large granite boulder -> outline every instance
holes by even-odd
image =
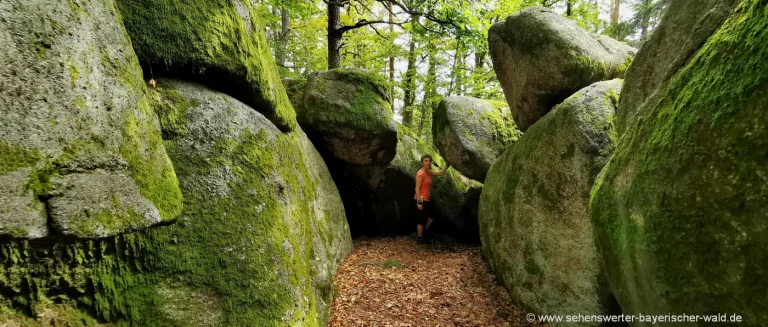
[[[643,112],[643,124],[630,124],[592,190],[590,212],[598,244],[611,287],[625,313],[709,315],[724,313],[740,315],[743,319],[737,326],[763,326],[768,319],[768,277],[765,273],[768,269],[768,99],[768,6],[762,1],[743,1],[683,68],[668,81],[657,100]]]
[[[328,152],[336,158],[352,164],[385,166],[395,157],[397,142],[397,129],[389,103],[387,82],[379,76],[364,70],[354,69],[336,69],[310,74],[308,81],[285,81],[297,112],[298,121],[321,152]]]
[[[664,88],[673,76],[691,60],[704,43],[721,25],[739,1],[735,0],[713,0],[691,1],[678,0],[670,2],[663,19],[655,29],[648,41],[639,49],[633,62],[627,70],[624,91],[620,99],[617,115],[617,132],[621,136],[634,119],[648,108],[655,104],[653,95],[659,90]]]
[[[116,0],[137,55],[146,75],[170,75],[197,81],[234,97],[263,114],[279,128],[284,131],[291,130],[296,124],[294,111],[286,95],[269,46],[264,35],[256,6],[249,0],[218,0],[196,1],[174,0],[161,1],[149,0]]]
[[[159,125],[145,87],[139,65],[114,4],[108,1],[33,1],[10,0],[0,3],[0,129],[0,235],[33,239],[55,234],[84,238],[100,238],[173,221],[181,210],[182,198],[173,168],[162,143]]]
[[[492,270],[509,290],[512,298],[530,312],[549,315],[579,315],[616,314],[621,312],[609,290],[596,246],[588,212],[590,190],[596,177],[613,150],[612,122],[621,86],[620,79],[595,83],[569,97],[534,125],[494,163],[489,172],[480,198],[479,221],[483,250]],[[598,324],[581,323],[575,325],[594,326]]]
[[[332,277],[338,264],[351,249],[351,239],[341,199],[322,158],[299,128],[284,134],[264,116],[232,97],[192,83],[159,79],[156,96],[167,149],[177,171],[184,198],[184,210],[175,224],[94,242],[76,242],[52,244],[3,243],[1,254],[13,253],[0,264],[0,280],[4,281],[3,300],[0,304],[0,319],[11,307],[41,319],[50,303],[65,305],[57,311],[82,320],[91,317],[118,325],[149,326],[324,326],[329,321],[329,307],[333,294]],[[11,314],[6,319],[25,320]]]
[[[495,159],[510,145],[516,141],[521,134],[515,127],[506,107],[502,104],[471,97],[457,96],[443,98],[433,113],[432,128],[434,144],[447,161],[457,170],[467,177],[482,182]]]
[[[572,21],[549,9],[538,7],[531,7],[523,10],[492,26],[488,33],[488,41],[494,68],[512,112],[517,128],[524,131],[559,103],[580,89],[598,81],[621,78],[635,54],[634,49],[606,36],[595,36],[581,29]]]

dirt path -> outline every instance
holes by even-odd
[[[341,265],[335,277],[336,296],[332,306],[332,317],[328,326],[472,326],[531,326],[510,302],[507,292],[494,281],[483,262],[480,247],[433,244],[421,245],[408,237],[356,240],[351,254]]]

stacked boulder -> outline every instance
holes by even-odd
[[[512,298],[529,311],[544,314],[577,315],[617,313],[616,306],[605,280],[587,211],[591,185],[613,150],[612,124],[621,86],[620,79],[595,83],[581,90],[567,99],[529,128],[527,132],[494,163],[489,172],[480,198],[479,217],[482,246],[491,268],[510,292]]]
[[[175,220],[181,210],[182,198],[174,171],[163,146],[159,126],[129,39],[117,16],[114,6],[92,1],[73,7],[62,3],[52,4],[46,1],[9,1],[0,5],[0,104],[0,235],[35,240],[58,234],[82,238],[99,238],[142,229]],[[87,11],[93,18],[83,18]]]
[[[638,67],[631,70],[627,80],[637,87],[643,81],[655,81],[621,102],[620,113],[623,134],[612,157],[592,190],[590,214],[610,286],[626,314],[726,315],[729,322],[741,326],[762,326],[768,318],[766,289],[768,280],[765,274],[768,257],[768,188],[768,92],[768,5],[759,1],[705,1],[707,7],[674,0],[659,27],[659,32],[675,36],[655,36],[638,55]],[[658,59],[674,52],[674,62]],[[691,42],[669,42],[668,37]],[[741,321],[730,320],[733,314],[740,315]]]
[[[493,66],[510,107],[517,126],[521,131],[525,131],[555,106],[580,89],[598,81],[622,78],[636,50],[606,36],[595,36],[579,28],[575,23],[550,9],[539,7],[532,7],[523,10],[501,22],[495,24],[488,30],[488,40]]]
[[[479,223],[483,250],[493,271],[510,291],[512,298],[528,311],[547,315],[613,314],[621,311],[606,281],[588,212],[591,187],[610,156],[617,138],[613,124],[622,87],[622,77],[636,50],[607,37],[591,35],[563,16],[543,8],[529,8],[494,25],[489,32],[489,44],[495,69],[503,88],[517,126],[526,132],[493,163],[487,174],[479,205]],[[581,323],[587,327],[595,324]]]
[[[320,154],[299,127],[273,63],[256,14],[249,1],[116,1],[75,0],[61,3],[11,0],[0,5],[0,123],[0,184],[12,186],[0,189],[0,280],[3,286],[0,301],[0,321],[13,326],[122,324],[140,326],[320,326],[328,323],[335,268],[351,249],[351,238],[340,195]],[[145,74],[170,77],[157,79],[156,88],[146,88],[141,67]],[[226,94],[204,85],[215,85]]]
[[[434,143],[440,152],[453,167],[467,177],[478,181],[483,182],[490,167],[497,157],[521,135],[510,118],[507,109],[503,104],[465,96],[443,97],[433,115],[432,126]]]

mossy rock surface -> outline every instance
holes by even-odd
[[[583,30],[569,19],[549,9],[540,7],[533,7],[525,9],[501,22],[495,23],[488,31],[488,41],[493,65],[518,128],[524,131],[548,112],[555,106],[580,89],[599,81],[622,78],[635,53],[635,49],[605,36],[595,36]]]
[[[299,123],[306,131],[317,147],[327,150],[339,159],[352,164],[385,166],[395,157],[397,142],[397,129],[389,103],[389,99],[387,82],[382,77],[364,70],[354,69],[335,69],[327,71],[311,73],[306,83],[300,82],[291,84],[291,100],[295,105]]]
[[[483,182],[488,170],[497,157],[509,146],[515,142],[522,133],[517,130],[509,112],[509,108],[502,104],[471,97],[457,96],[443,98],[433,113],[432,126],[433,139],[435,145],[445,159],[456,169],[466,177]]]
[[[198,81],[238,99],[264,115],[283,131],[290,131],[296,126],[295,113],[286,95],[269,46],[263,32],[263,27],[254,4],[249,0],[116,0],[134,48],[145,72],[156,76],[169,75]]]
[[[672,77],[655,104],[645,112],[643,118],[631,122],[592,190],[590,212],[598,244],[611,286],[626,314],[700,314],[735,313],[743,316],[743,321],[732,326],[763,326],[768,319],[768,278],[766,274],[768,258],[768,94],[768,5],[764,1],[743,1],[682,69]]]
[[[159,125],[145,87],[140,68],[114,2],[81,0],[59,1],[28,1],[11,0],[0,3],[0,128],[0,218],[0,235],[32,239],[58,234],[84,238],[100,238],[173,221],[181,210],[182,200],[177,179],[162,142]]]
[[[738,0],[713,0],[691,1],[671,1],[664,14],[664,18],[654,30],[650,37],[638,51],[636,56],[626,73],[625,88],[620,101],[617,116],[617,131],[620,136],[637,116],[641,116],[658,101],[656,97],[660,95],[658,91],[664,88],[678,71],[691,60],[704,43],[722,24],[739,2]]]
[[[532,313],[550,315],[620,314],[610,293],[595,242],[588,212],[590,190],[596,177],[613,150],[612,125],[621,85],[620,79],[595,83],[581,90],[564,101],[534,125],[494,163],[489,172],[480,197],[479,222],[483,250],[492,270],[511,294],[512,299]],[[581,323],[576,325],[593,326],[598,324]]]
[[[22,321],[21,316],[37,317],[50,302],[77,309],[73,312],[92,320],[125,326],[325,326],[329,319],[329,307],[333,294],[332,278],[338,264],[351,250],[351,240],[342,202],[322,158],[301,130],[283,133],[261,114],[231,97],[196,84],[160,79],[154,95],[160,104],[158,111],[166,137],[165,144],[177,170],[185,201],[183,212],[176,223],[102,240],[67,242],[11,242],[0,245],[0,279],[6,287],[0,300],[0,314]],[[29,320],[24,326],[37,326],[40,321]]]
[[[432,144],[419,138],[406,127],[398,124],[399,141],[395,158],[386,166],[369,166],[353,165],[336,160],[328,163],[343,197],[351,230],[354,236],[409,235],[415,232],[419,214],[414,201],[416,172],[421,168],[420,157],[424,154],[431,154],[437,163],[443,166],[447,163],[437,152]],[[455,169],[450,169],[444,176],[433,177],[432,190],[432,200],[434,204],[436,221],[431,228],[432,232],[449,236],[461,242],[472,243],[480,242],[477,224],[477,192],[482,188],[482,184],[462,176]]]

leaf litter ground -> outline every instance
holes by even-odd
[[[332,316],[328,326],[394,326],[544,326],[527,322],[511,301],[505,289],[496,283],[482,258],[481,249],[476,246],[435,244],[419,244],[411,238],[400,237],[355,240],[352,252],[340,266],[334,278],[336,294],[332,306]]]

